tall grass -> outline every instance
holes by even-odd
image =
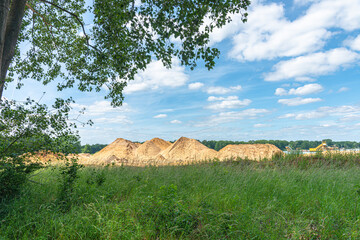
[[[222,162],[213,161],[208,163],[185,166],[151,167],[138,168],[128,167],[82,168],[72,196],[72,208],[67,212],[60,211],[57,205],[58,176],[60,172],[58,168],[41,170],[33,179],[41,184],[30,183],[17,200],[10,205],[6,206],[9,210],[7,215],[0,219],[0,239],[360,239],[360,215],[359,196],[357,192],[360,181],[360,157],[356,154],[352,155],[317,155],[313,156],[289,155],[259,162],[241,160]]]

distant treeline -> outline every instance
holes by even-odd
[[[81,152],[84,153],[88,153],[93,154],[99,151],[108,145],[106,144],[95,144],[89,145],[91,144],[87,144],[82,146],[81,147]]]
[[[232,141],[222,140],[218,141],[214,140],[204,140],[200,142],[210,148],[218,151],[227,145],[232,144],[272,144],[276,146],[282,150],[286,150],[285,146],[289,146],[293,149],[305,149],[314,148],[321,144],[322,141],[317,141],[299,140],[295,141],[277,140],[262,140],[240,141]],[[333,141],[330,139],[324,139],[327,143],[328,146],[336,146],[340,148],[351,149],[360,148],[360,142],[348,141]]]
[[[276,146],[282,150],[286,150],[285,146],[290,146],[293,150],[300,149],[305,149],[314,148],[321,144],[321,141],[317,141],[299,140],[295,141],[277,140],[257,140],[243,141],[213,140],[202,140],[201,143],[210,148],[218,151],[227,145],[232,144],[272,144]],[[335,146],[342,148],[349,149],[360,148],[360,142],[348,141],[333,141],[330,139],[325,139],[327,145],[332,147]],[[82,145],[78,144],[77,151],[83,153],[89,153],[93,154],[99,151],[103,148],[107,146],[107,144],[95,144],[89,145],[91,144]],[[173,140],[169,142],[174,142]]]

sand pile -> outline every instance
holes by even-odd
[[[149,161],[154,160],[159,153],[167,148],[171,145],[171,143],[162,139],[158,138],[154,138],[152,139],[147,141],[137,148],[135,154],[135,158],[139,161],[146,165],[150,163]]]
[[[185,137],[181,137],[174,143],[157,155],[156,164],[159,165],[176,164],[174,165],[181,164],[187,164],[204,160],[208,160],[213,159],[217,156],[217,151],[210,149],[194,139],[190,139]]]
[[[76,155],[73,156],[76,156],[78,159],[78,163],[81,164],[85,164],[89,162],[89,161],[92,157],[92,155],[88,153],[80,153]]]
[[[269,144],[255,144],[229,145],[225,147],[218,152],[205,146],[196,140],[182,137],[172,144],[160,138],[154,138],[142,144],[119,138],[98,152],[93,155],[87,154],[78,154],[79,164],[90,165],[106,165],[110,164],[135,166],[158,165],[176,165],[189,164],[201,161],[217,159],[224,160],[232,158],[246,158],[252,160],[259,160],[265,158],[270,158],[276,154],[282,154],[282,151],[273,145]],[[43,161],[48,161],[47,158],[53,159],[57,157],[46,154],[46,157],[42,156]]]
[[[23,154],[32,162],[38,162],[42,163],[57,162],[63,160],[64,160],[65,155],[61,153],[54,153],[50,151],[46,151],[42,150],[41,151],[34,153],[30,154]]]
[[[50,163],[65,163],[65,162],[70,160],[73,158],[77,159],[80,164],[82,160],[90,159],[91,154],[86,153],[74,154],[70,154],[66,155],[62,153],[53,153],[55,152],[41,150],[41,151],[31,154],[25,154],[27,157],[31,162]]]
[[[122,139],[123,138],[118,138],[112,143],[93,155],[86,164],[103,165],[112,164],[137,165],[134,161],[135,157],[135,150],[138,148],[139,144],[136,144],[128,140]]]
[[[241,144],[239,145],[228,145],[223,148],[219,151],[217,156],[220,160],[233,159],[239,158],[253,160],[260,160],[265,158],[270,159],[275,155],[278,154],[283,154],[283,152],[278,148],[274,145],[270,144]]]

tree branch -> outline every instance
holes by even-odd
[[[90,38],[86,33],[84,24],[79,17],[79,16],[74,13],[69,11],[62,7],[52,2],[45,0],[39,0],[44,3],[49,4],[67,13],[76,19],[81,26],[82,29],[85,36],[86,42],[87,45],[92,48],[99,52],[100,52],[96,47],[91,45],[89,41]]]
[[[30,179],[28,179],[28,181],[36,184],[43,185],[42,183],[34,181]]]
[[[16,143],[20,138],[24,136],[26,132],[24,132],[22,133],[11,142],[1,153],[0,151],[0,156],[3,155],[5,155],[12,145]]]
[[[53,42],[55,45],[57,47],[54,35],[53,36],[53,32],[52,29],[49,28],[49,26],[52,28],[54,27],[55,28],[59,31],[59,29],[48,23],[43,15],[42,15],[31,6],[28,4],[26,4],[27,7],[35,13],[39,15],[42,19],[50,33],[53,39]]]

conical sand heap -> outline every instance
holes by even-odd
[[[238,145],[228,145],[221,149],[218,153],[218,157],[220,160],[233,159],[239,158],[253,160],[270,159],[275,155],[283,154],[283,153],[280,149],[275,146],[271,144],[242,144]]]
[[[182,137],[172,144],[170,142],[157,138],[149,140],[142,144],[136,143],[120,138],[117,139],[106,147],[92,156],[83,156],[79,159],[82,164],[97,165],[104,165],[111,164],[120,165],[139,166],[154,165],[158,166],[165,165],[176,165],[189,164],[202,161],[211,160],[217,158],[222,161],[226,160],[239,158],[253,160],[260,160],[266,158],[270,159],[273,156],[277,154],[282,154],[282,151],[272,144],[253,144],[231,145],[226,146],[218,152],[205,146],[195,139],[191,139],[184,137]]]
[[[158,138],[154,138],[152,139],[147,141],[142,144],[136,149],[135,154],[135,158],[140,162],[145,165],[154,164],[156,157],[159,153],[167,148],[171,145],[171,143],[162,139]]]
[[[186,164],[201,161],[214,159],[217,155],[216,151],[205,146],[196,140],[194,139],[190,139],[185,137],[181,137],[181,138],[171,145],[165,150],[158,154],[157,159],[157,165],[172,164],[170,165]]]
[[[159,153],[164,150],[171,145],[171,143],[162,139],[158,138],[154,138],[145,142],[140,146],[136,149],[136,156],[139,157],[154,157]]]
[[[137,164],[134,162],[135,156],[135,151],[138,147],[139,145],[132,142],[131,141],[120,138],[118,138],[112,143],[107,146],[98,152],[94,154],[92,158],[88,161],[88,164],[100,165],[107,164],[119,164],[132,165]]]

